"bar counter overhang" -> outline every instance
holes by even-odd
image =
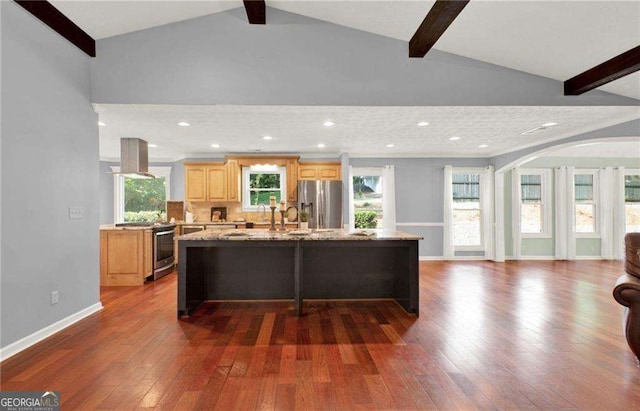
[[[309,235],[298,236],[283,232],[273,232],[264,230],[228,231],[207,230],[178,237],[179,248],[177,312],[179,318],[190,314],[206,301],[235,300],[295,300],[296,315],[303,315],[303,299],[393,299],[409,313],[419,315],[418,280],[418,242],[422,237],[397,231],[371,230],[374,235],[360,236],[351,234],[346,230],[316,230]]]

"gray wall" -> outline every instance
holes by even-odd
[[[352,167],[381,167],[387,165],[395,165],[396,213],[396,223],[443,223],[444,213],[444,165],[450,165],[457,167],[481,167],[489,165],[488,159],[481,158],[357,158],[351,157],[349,161]],[[443,226],[426,227],[422,226],[399,226],[399,230],[424,236],[419,246],[419,255],[423,257],[441,257],[443,253]],[[348,173],[345,177],[345,182],[348,178]]]
[[[1,334],[0,345],[4,347],[32,333],[99,302],[98,171],[98,138],[97,119],[90,102],[89,57],[47,27],[15,3],[3,1],[0,5],[2,11],[0,29],[2,61],[1,84],[2,149],[1,158],[2,225],[1,298]],[[69,207],[83,207],[84,219],[69,220]],[[50,306],[50,291],[59,290],[59,304]]]
[[[92,90],[94,103],[166,104],[371,105],[393,106],[402,105],[636,105],[638,101],[595,90],[582,96],[564,97],[562,82],[434,50],[422,59],[409,58],[407,42],[373,34],[269,8],[267,26],[247,24],[244,8],[225,12],[104,39],[97,42],[97,58],[92,61]]]

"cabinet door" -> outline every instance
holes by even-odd
[[[341,170],[341,165],[327,165],[325,166],[320,166],[319,170],[320,180],[340,180]]]
[[[144,271],[142,280],[144,283],[144,279],[152,274],[153,274],[153,265],[154,261],[153,250],[153,243],[154,237],[153,232],[149,230],[150,231],[144,231],[144,258]]]
[[[306,165],[300,164],[298,168],[298,179],[301,180],[316,180],[319,178],[318,173],[318,167],[315,165]]]
[[[203,166],[185,166],[185,201],[206,201],[206,191],[207,187],[206,182],[206,168]]]
[[[287,163],[287,202],[293,203],[297,203],[297,192],[298,170],[298,164],[296,160],[288,160]]]
[[[223,166],[213,166],[207,168],[207,201],[227,201],[227,177],[226,168]]]
[[[227,200],[237,202],[241,201],[240,187],[241,181],[241,177],[240,168],[237,160],[228,160],[227,164],[228,186],[228,193]]]

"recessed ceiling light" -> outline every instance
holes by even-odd
[[[421,127],[429,125],[429,123],[425,121],[420,121],[422,122],[417,123],[417,126]]]
[[[271,140],[272,138],[272,137],[267,135],[268,136],[261,137],[265,140]]]
[[[190,123],[186,122],[182,121],[184,122],[179,122],[178,125],[183,127],[187,127],[190,126]]]
[[[155,144],[148,144],[147,146],[150,148],[156,148],[159,147]]]
[[[332,121],[328,120],[323,123],[324,126],[329,127],[333,126],[335,123]]]
[[[101,126],[106,126],[106,123],[102,122],[103,121],[98,121],[98,125]]]
[[[218,144],[211,144],[211,147],[214,148],[220,148],[220,145]]]
[[[386,147],[389,148],[395,147],[395,144],[387,144]]]
[[[486,144],[481,144],[477,147],[482,148],[486,148],[489,146]]]
[[[448,139],[451,141],[456,141],[461,139],[461,137],[457,136],[453,136]]]
[[[544,127],[550,127],[555,126],[559,123],[553,122],[547,122],[549,123],[545,123],[541,126]]]
[[[319,148],[323,148],[327,146],[323,143],[321,143],[317,144],[318,149]]]
[[[601,142],[590,142],[592,143],[587,143],[579,144],[573,147],[583,147],[588,146],[601,144]]]

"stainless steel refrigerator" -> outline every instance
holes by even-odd
[[[343,223],[342,213],[343,209],[343,198],[342,200],[343,188],[342,181],[329,181],[309,180],[309,181],[298,181],[298,210],[308,212],[308,218],[309,228],[343,228]]]

